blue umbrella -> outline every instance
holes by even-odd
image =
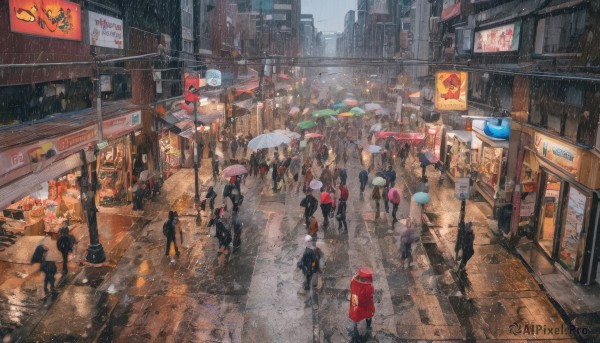
[[[337,103],[333,105],[332,106],[333,109],[337,109],[346,107],[347,106],[343,103]]]
[[[430,200],[430,195],[427,193],[422,192],[418,192],[413,195],[413,199],[416,203],[421,204],[425,204],[429,202]]]

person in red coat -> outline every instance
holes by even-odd
[[[374,289],[372,283],[372,279],[373,273],[371,269],[367,267],[360,267],[356,275],[352,279],[350,287],[350,300],[349,317],[354,323],[356,331],[357,323],[366,318],[367,329],[370,329],[375,310],[373,297],[374,293]]]

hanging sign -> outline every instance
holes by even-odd
[[[474,52],[479,53],[502,52],[517,51],[519,47],[520,29],[520,22],[510,24],[497,27],[490,29],[475,32],[474,41]]]
[[[455,183],[455,196],[459,199],[467,199],[469,196],[469,186],[470,178],[466,177],[468,178],[457,178],[456,182]]]
[[[221,77],[221,73],[219,70],[211,69],[206,71],[206,82],[209,86],[216,87],[221,85],[222,78]]]
[[[94,12],[88,11],[88,20],[89,26],[88,26],[90,45],[118,49],[123,49],[123,21],[119,19],[100,14]]]
[[[70,40],[81,41],[82,37],[81,24],[81,6],[75,3],[63,0],[46,0],[41,2],[34,0],[9,0],[10,31],[15,32],[46,37]]]
[[[535,132],[535,137],[534,144],[538,154],[551,161],[573,175],[577,175],[581,158],[581,154],[579,150],[573,147],[566,146],[566,145],[541,134]]]
[[[467,72],[461,72],[451,71],[449,72],[436,72],[436,79],[435,109],[438,111],[467,111],[467,90],[468,86],[467,82],[468,76]]]

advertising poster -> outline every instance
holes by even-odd
[[[460,8],[461,10],[460,4],[461,4],[460,0],[444,0],[443,3],[443,7],[440,19],[442,20],[446,20],[456,16],[460,14]]]
[[[10,26],[11,32],[21,33],[39,36],[70,40],[81,41],[82,37],[81,24],[81,9],[79,5],[75,3],[62,0],[46,0],[41,2],[33,0],[9,0],[9,6]]]
[[[184,93],[185,101],[190,102],[196,102],[200,100],[200,96],[199,92],[193,92],[199,89],[200,81],[200,76],[196,73],[184,73]]]
[[[577,252],[582,231],[585,212],[586,198],[587,197],[574,188],[569,189],[569,198],[563,236],[561,243],[561,247],[559,255],[561,262],[570,269],[574,269],[577,256]]]
[[[209,86],[216,87],[221,85],[222,79],[222,73],[218,70],[214,69],[210,69],[206,71],[206,82]]]
[[[517,51],[519,47],[520,29],[521,22],[518,22],[490,29],[475,32],[474,43],[474,53],[481,53],[504,52]]]
[[[435,109],[438,111],[467,111],[467,90],[468,86],[467,82],[468,76],[468,72],[462,72],[451,71],[447,72],[440,72],[436,73],[436,82]]]
[[[89,32],[90,45],[98,46],[117,49],[123,49],[123,24],[122,20],[96,13],[92,12],[88,12]]]
[[[579,150],[564,145],[559,142],[538,133],[535,133],[534,143],[537,153],[561,167],[566,171],[574,175],[578,173],[581,156]]]

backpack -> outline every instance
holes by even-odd
[[[164,236],[168,236],[169,230],[169,220],[167,220],[163,225],[163,234]]]
[[[62,235],[58,238],[57,243],[57,247],[60,252],[68,252],[72,251],[72,242],[71,238],[67,235]]]

